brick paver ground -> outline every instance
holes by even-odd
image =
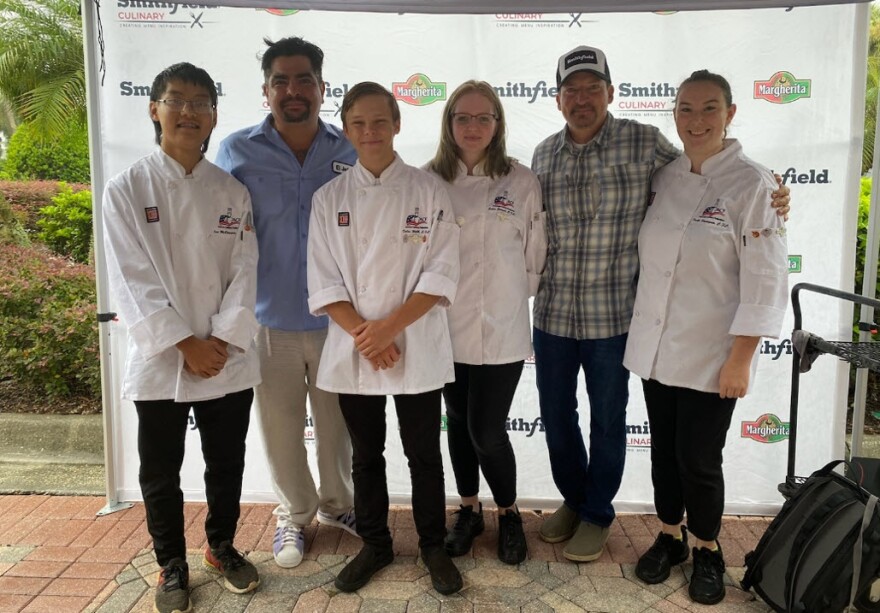
[[[471,554],[454,560],[464,575],[464,589],[457,595],[443,596],[433,590],[423,564],[417,560],[417,539],[409,507],[394,507],[390,519],[397,559],[354,595],[341,593],[333,587],[333,578],[360,546],[360,541],[342,530],[314,524],[306,529],[307,553],[300,567],[285,570],[274,565],[271,548],[274,525],[271,504],[243,505],[236,546],[247,553],[260,572],[262,584],[254,594],[236,595],[225,590],[219,580],[202,568],[204,504],[187,502],[185,510],[194,611],[233,613],[392,612],[474,613],[567,611],[626,612],[737,611],[770,611],[766,605],[736,587],[742,575],[743,555],[753,549],[769,522],[767,518],[725,517],[720,536],[728,566],[726,600],[712,608],[693,604],[687,596],[687,578],[691,572],[690,562],[675,570],[665,583],[647,587],[632,574],[639,555],[650,546],[659,526],[654,516],[621,515],[614,524],[603,556],[593,563],[575,564],[562,557],[563,544],[550,545],[537,538],[542,512],[522,510],[529,548],[529,558],[517,567],[501,564],[496,557],[497,524],[493,512],[486,510],[486,531],[476,541]],[[103,517],[95,516],[106,501],[99,497],[23,496],[0,496],[0,613],[152,612],[153,591],[159,570],[151,550],[142,505]]]

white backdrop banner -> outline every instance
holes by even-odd
[[[118,0],[101,4],[100,14],[105,40],[106,73],[98,96],[105,177],[114,175],[153,149],[153,127],[147,115],[149,85],[161,68],[185,60],[209,70],[220,90],[219,120],[208,155],[212,158],[221,139],[236,129],[259,122],[269,110],[261,93],[262,76],[258,59],[264,40],[299,34],[325,50],[323,120],[338,124],[342,96],[357,82],[372,79],[389,87],[400,101],[403,121],[396,148],[407,163],[421,165],[435,153],[444,100],[460,82],[474,77],[495,85],[509,118],[509,152],[527,164],[536,144],[565,125],[555,102],[555,67],[558,56],[579,43],[605,49],[616,87],[611,113],[656,125],[674,142],[678,142],[671,114],[676,85],[695,69],[708,68],[729,78],[738,110],[730,135],[740,139],[748,155],[778,172],[791,188],[794,203],[789,232],[791,283],[806,281],[844,289],[851,287],[861,138],[861,102],[864,89],[864,24],[856,5],[764,10],[626,14],[495,14],[475,16],[438,16],[243,9]],[[760,368],[752,394],[738,403],[726,446],[727,513],[766,513],[777,509],[783,501],[775,488],[785,475],[790,400],[791,344],[787,338],[762,341]],[[801,381],[798,474],[805,474],[843,453],[847,368],[826,356]],[[519,502],[551,509],[560,498],[551,478],[532,365],[527,364],[507,423],[516,454]],[[135,407],[118,399],[127,338],[122,324],[111,324],[114,428],[110,434],[117,500],[139,500]],[[639,379],[632,377],[628,414],[626,472],[616,503],[617,510],[645,511],[651,508],[650,436]],[[849,338],[850,306],[828,299],[804,297],[804,326],[827,339]],[[252,420],[242,498],[247,501],[275,500],[257,422]],[[407,501],[411,486],[392,411],[388,411],[388,486],[393,500]],[[189,432],[181,484],[188,500],[204,499],[198,432]],[[581,426],[588,437],[589,406],[582,382],[579,394]],[[450,500],[458,498],[446,455],[446,490]],[[311,422],[304,424],[307,444],[313,446]],[[483,497],[492,498],[484,482]],[[784,329],[792,329],[790,313]]]

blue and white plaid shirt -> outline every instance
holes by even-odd
[[[649,201],[651,178],[654,171],[678,157],[680,153],[655,127],[624,119],[616,119],[609,113],[603,127],[589,143],[581,147],[575,146],[567,136],[567,127],[543,141],[535,149],[531,167],[540,180],[544,207],[547,213],[548,257],[534,304],[534,325],[546,333],[579,340],[609,338],[627,332],[632,314],[638,268],[637,238]]]

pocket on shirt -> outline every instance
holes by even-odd
[[[742,257],[745,267],[750,273],[758,275],[779,275],[787,273],[788,267],[788,253],[784,226],[770,228],[752,228],[747,230],[744,239],[744,246],[742,250]]]
[[[240,178],[247,188],[254,204],[255,216],[259,212],[275,213],[285,208],[285,200],[282,188],[283,184],[281,176],[272,174],[253,173],[242,175]]]
[[[600,189],[601,197],[598,215],[623,220],[643,219],[647,206],[647,198],[653,166],[653,162],[632,162],[603,168],[600,174]]]

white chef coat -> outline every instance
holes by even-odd
[[[324,314],[326,305],[347,300],[361,316],[368,320],[386,318],[415,292],[442,297],[437,304],[394,339],[402,356],[392,369],[374,371],[369,361],[359,354],[350,335],[331,319],[317,378],[318,387],[331,392],[368,395],[415,394],[437,389],[454,380],[454,373],[446,310],[455,298],[459,274],[459,230],[445,186],[435,176],[405,164],[398,156],[378,179],[359,163],[318,190],[313,197],[308,246],[308,278],[309,308],[314,315]]]
[[[737,140],[726,140],[724,150],[702,163],[702,176],[690,172],[691,162],[685,154],[655,173],[652,185],[652,201],[639,234],[640,275],[624,361],[624,366],[644,379],[652,379],[667,385],[718,393],[720,371],[729,355],[735,336],[756,336],[779,337],[787,304],[787,246],[784,223],[769,203],[776,184],[769,170],[745,157]],[[758,351],[752,359],[750,383],[754,378]]]
[[[110,291],[129,336],[122,397],[132,400],[174,400],[180,402],[207,400],[249,388],[260,382],[258,355],[252,349],[258,326],[255,316],[257,245],[252,222],[251,201],[245,186],[203,158],[188,176],[181,165],[159,149],[110,180],[104,190],[103,211]],[[227,363],[218,375],[206,379],[184,371],[184,356],[174,345],[192,334],[204,340],[213,335],[229,343]]]
[[[529,297],[535,295],[546,258],[547,245],[540,185],[534,173],[521,164],[515,162],[510,173],[494,179],[486,175],[482,164],[475,166],[472,176],[468,176],[466,166],[459,160],[458,173],[451,184],[446,184],[456,212],[456,221],[460,228],[460,249],[461,271],[456,300],[448,312],[449,324],[455,362],[475,365],[512,363],[532,356]]]

